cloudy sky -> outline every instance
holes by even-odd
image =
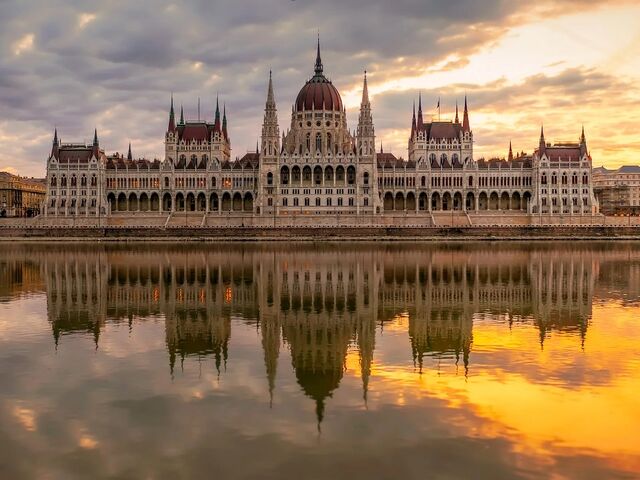
[[[441,118],[452,118],[456,102],[468,95],[477,156],[505,156],[511,139],[515,150],[531,151],[537,142],[541,122],[548,141],[576,141],[583,123],[595,165],[615,166],[640,163],[640,30],[638,1],[560,0],[465,0],[325,1],[293,0],[227,1],[205,0],[109,0],[0,0],[0,169],[42,177],[55,125],[63,141],[91,141],[94,125],[107,152],[125,151],[130,140],[135,157],[162,158],[170,94],[184,107],[187,118],[197,118],[197,97],[201,97],[201,116],[212,119],[216,94],[226,103],[234,157],[254,148],[261,125],[269,68],[273,73],[281,129],[289,125],[291,103],[313,69],[316,35],[320,31],[324,70],[341,92],[352,129],[356,125],[363,70],[367,69],[378,142],[398,156],[405,156],[413,101],[421,90],[426,114],[437,116],[436,103],[441,98]]]

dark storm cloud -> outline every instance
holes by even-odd
[[[189,117],[194,118],[197,96],[202,97],[202,112],[208,119],[212,117],[216,92],[227,102],[234,152],[240,155],[259,133],[268,69],[274,70],[281,128],[288,124],[287,113],[298,89],[312,72],[316,30],[320,30],[326,72],[341,89],[358,81],[364,68],[377,72],[379,81],[401,72],[412,75],[454,53],[461,59],[497,39],[517,16],[530,9],[524,1],[491,0],[480,2],[472,0],[372,2],[368,0],[314,2],[298,0],[266,0],[257,2],[187,1],[111,1],[16,0],[0,2],[0,107],[5,117],[22,123],[19,152],[0,152],[0,165],[13,163],[9,156],[16,158],[27,173],[41,173],[50,141],[45,139],[55,124],[67,140],[87,138],[95,125],[106,133],[100,137],[107,151],[122,149],[131,136],[138,140],[138,154],[161,155],[169,95],[173,91],[177,103],[185,103]],[[29,35],[33,35],[33,45],[17,54],[16,47]],[[555,4],[555,9],[592,3],[584,0]],[[537,8],[551,8],[552,4],[544,1]],[[397,57],[405,57],[401,67],[395,63]]]

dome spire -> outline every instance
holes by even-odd
[[[315,64],[315,74],[318,75],[322,75],[323,73],[323,65],[321,60],[320,47],[319,33],[318,31],[317,48],[317,54]]]

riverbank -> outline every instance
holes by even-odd
[[[36,227],[5,226],[0,229],[0,242],[20,240],[39,241],[49,241],[57,239],[92,242],[181,241],[211,242],[220,241],[333,241],[337,240],[352,241],[455,241],[475,240],[502,241],[525,240],[529,241],[562,240],[640,240],[640,226],[536,226],[448,227],[394,227],[374,226],[360,227],[350,226],[318,227],[280,227],[276,228],[262,227],[128,227],[111,226],[107,227]]]

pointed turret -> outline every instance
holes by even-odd
[[[543,125],[542,124],[541,129],[539,143],[539,151],[541,155],[545,150],[546,148],[546,143],[544,135]]]
[[[216,106],[215,115],[214,128],[214,132],[220,132],[221,130],[221,123],[220,116],[219,103],[218,96],[216,96]]]
[[[362,99],[360,109],[357,131],[357,148],[361,155],[366,156],[375,154],[375,130],[374,128],[368,91],[367,73],[365,69],[364,73]]]
[[[132,160],[133,158],[132,159],[131,143],[129,142],[127,157],[128,160]]]
[[[57,128],[55,128],[54,131],[54,136],[52,144],[52,149],[51,156],[57,158],[58,158],[59,150],[59,142],[57,132]]]
[[[275,100],[273,88],[272,72],[270,69],[269,73],[269,77],[268,90],[266,102],[266,108],[275,108]]]
[[[182,125],[184,125],[184,116],[183,107],[181,104],[180,116],[180,120],[179,124]]]
[[[584,125],[583,124],[582,128],[580,140],[580,149],[581,155],[586,155],[588,151],[587,148],[586,138],[584,129]]]
[[[317,53],[314,70],[316,75],[322,75],[323,73],[323,65],[321,60],[319,35],[318,33],[317,48]]]
[[[455,122],[453,123],[459,124],[458,104],[458,103],[457,99],[456,102],[455,118]]]
[[[262,150],[268,161],[275,162],[280,152],[280,137],[276,106],[273,83],[273,77],[270,69],[265,107],[265,111],[262,128]],[[284,136],[283,143],[284,145]]]
[[[413,139],[415,135],[416,131],[416,114],[415,105],[415,101],[414,99],[413,106],[412,123],[411,130],[411,134],[410,138]]]
[[[94,129],[93,149],[92,149],[94,157],[98,158],[99,152],[99,144],[97,132],[97,127],[96,129]]]
[[[511,140],[509,144],[508,161],[510,162],[514,160],[512,149],[512,145]]]
[[[226,139],[228,138],[227,127],[226,108],[226,104],[223,104],[223,112],[222,129],[222,133],[224,138]]]
[[[466,132],[470,132],[470,126],[468,113],[467,96],[465,95],[464,105],[463,120],[463,131]]]
[[[175,123],[174,106],[173,95],[171,95],[170,110],[168,127],[168,131],[171,132],[175,132],[176,128]]]
[[[418,131],[422,131],[424,125],[423,120],[422,108],[421,101],[421,91],[419,94],[418,112],[417,125],[417,127]]]
[[[368,90],[367,77],[367,73],[365,69],[364,73],[363,90],[362,96],[361,105],[361,106],[370,105]]]

